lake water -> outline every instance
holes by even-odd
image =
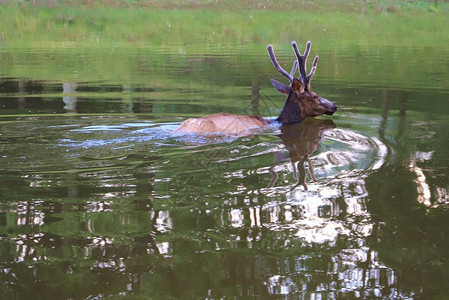
[[[275,41],[264,38],[238,42],[238,33],[233,32],[236,42],[224,44],[196,39],[165,40],[159,46],[149,42],[113,42],[99,45],[79,42],[36,45],[41,38],[9,46],[4,40],[0,52],[0,299],[98,299],[103,297],[167,299],[276,298],[443,298],[448,296],[449,264],[449,133],[448,72],[449,50],[447,38],[409,45],[399,39],[383,46],[374,39],[356,40],[347,45],[319,36],[315,42],[312,27],[303,34],[285,33]],[[250,137],[207,137],[172,132],[185,118],[219,112],[262,115],[273,119],[280,113],[285,97],[275,92],[269,79],[283,80],[270,64],[265,47],[272,42],[281,64],[288,70],[294,57],[289,44],[294,37],[302,50],[307,39],[313,40],[312,55],[321,55],[312,90],[338,104],[338,113],[286,127],[272,126]]]

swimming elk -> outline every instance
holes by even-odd
[[[290,73],[284,70],[277,61],[272,45],[267,46],[268,55],[273,65],[282,75],[288,79],[290,85],[286,85],[273,79],[271,81],[273,85],[279,92],[287,95],[283,109],[279,117],[275,120],[266,119],[262,117],[253,115],[249,116],[243,116],[224,113],[219,113],[206,116],[199,118],[191,118],[184,121],[176,131],[183,132],[190,132],[204,134],[211,133],[242,136],[249,134],[271,123],[276,121],[282,124],[298,123],[308,117],[312,117],[326,114],[331,115],[337,110],[337,106],[332,102],[319,96],[314,92],[311,91],[311,81],[317,68],[318,56],[314,59],[310,73],[307,74],[306,69],[307,59],[310,53],[312,43],[308,41],[303,55],[301,55],[297,45],[293,40],[292,46],[297,59],[294,61],[292,69]],[[296,69],[299,69],[299,77],[295,77]]]

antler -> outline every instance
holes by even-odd
[[[291,84],[293,81],[293,77],[296,71],[298,64],[298,63],[296,60],[294,63],[291,72],[289,73],[282,68],[278,62],[274,53],[273,47],[270,43],[267,47],[267,51],[269,55],[271,61],[273,65],[276,69],[279,72],[288,79]]]
[[[310,53],[311,47],[311,41],[306,42],[306,47],[303,55],[302,56],[295,41],[292,41],[292,46],[296,55],[299,66],[300,78],[304,85],[306,90],[310,90],[310,83],[315,73],[317,66],[318,61],[320,56],[316,56],[314,59],[310,73],[307,76],[306,69],[307,59]]]

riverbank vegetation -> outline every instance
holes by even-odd
[[[413,1],[409,0],[366,0],[362,1],[342,0],[309,0],[305,1],[287,0],[282,1],[276,0],[260,0],[256,1],[246,0],[242,1],[230,0],[126,0],[86,0],[82,1],[66,0],[6,0],[3,4],[25,6],[29,5],[53,7],[60,6],[95,7],[143,8],[162,9],[181,9],[192,8],[196,9],[247,10],[259,9],[282,10],[291,10],[304,11],[313,10],[357,12],[360,13],[368,12],[381,13],[401,13],[409,11],[421,12],[426,11],[434,13],[443,12],[448,12],[449,8],[449,1],[429,0],[417,0]]]
[[[327,64],[328,68],[320,68],[321,75],[334,77],[344,70],[346,74],[352,74],[354,82],[369,74],[377,84],[380,80],[385,85],[398,86],[393,72],[378,74],[382,68],[366,70],[357,67],[361,61],[377,57],[379,47],[384,54],[394,56],[394,64],[389,69],[409,76],[411,85],[422,83],[423,77],[413,71],[416,66],[425,62],[407,61],[408,54],[425,49],[427,57],[434,55],[431,45],[437,41],[444,47],[449,47],[449,32],[445,29],[449,13],[449,2],[421,1],[365,1],[356,3],[346,0],[281,1],[267,0],[256,1],[164,1],[160,0],[150,1],[137,0],[121,1],[102,0],[70,1],[4,1],[0,8],[0,75],[18,78],[37,78],[51,80],[110,80],[125,82],[129,78],[137,79],[136,71],[157,66],[171,77],[181,69],[192,78],[200,80],[205,68],[214,68],[218,74],[223,70],[230,72],[229,66],[220,65],[220,55],[232,55],[237,79],[241,80],[238,67],[243,61],[254,60],[254,74],[272,73],[272,67],[265,57],[265,48],[268,43],[272,43],[281,57],[291,54],[290,41],[297,40],[300,44],[311,38],[318,53],[353,51],[361,53],[357,61],[345,61],[343,66],[330,55],[323,55],[321,64]],[[427,62],[429,74],[446,74],[443,64]],[[76,55],[90,58],[81,61],[86,65],[70,65]],[[181,55],[183,65],[176,67],[173,63]],[[432,85],[433,76],[426,76],[425,81]],[[42,65],[29,65],[30,61],[41,61]],[[401,45],[401,49],[391,49],[389,45]],[[118,70],[113,73],[103,70]],[[442,78],[448,75],[437,75]]]

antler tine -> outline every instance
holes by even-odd
[[[296,59],[293,64],[292,69],[290,73],[290,77],[291,75],[292,79],[297,69],[298,63],[298,62]]]
[[[304,52],[304,56],[303,54],[304,58],[305,66],[306,66],[308,56],[309,56],[311,49],[311,45],[312,45],[311,41],[308,41],[306,44],[306,48]]]
[[[318,54],[314,59],[312,66],[312,68],[310,72],[307,76],[307,84],[310,85],[310,83],[314,75],[317,68],[317,65],[319,58]]]
[[[282,68],[278,62],[274,53],[273,48],[271,44],[270,43],[267,47],[267,51],[269,55],[271,61],[273,65],[276,69],[279,72],[288,79],[291,84],[293,81],[293,77]],[[294,67],[295,69],[295,66]]]
[[[311,49],[311,41],[306,42],[306,47],[303,55],[302,56],[295,41],[293,41],[292,44],[295,54],[298,60],[299,67],[300,77],[305,87],[307,87],[309,82],[309,78],[307,75],[306,70],[307,59],[310,53]],[[315,72],[312,67],[311,73],[308,74],[313,76],[309,77],[313,77],[314,72]],[[314,64],[315,70],[316,68],[316,59],[315,57]]]
[[[313,163],[309,157],[306,158],[306,159],[308,163],[310,173],[311,179],[312,177],[312,180],[316,181],[316,177],[315,176]]]

